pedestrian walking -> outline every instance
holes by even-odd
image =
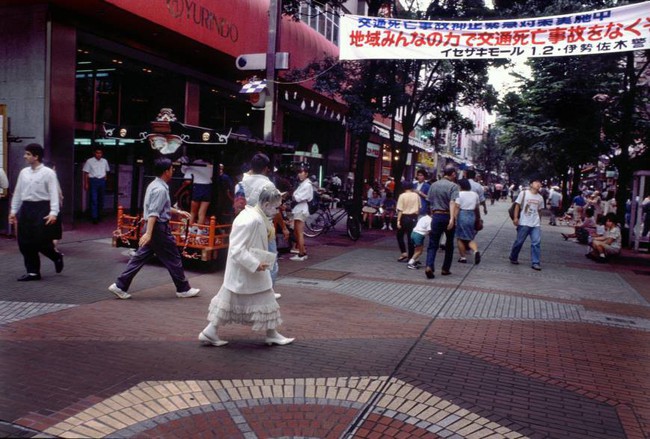
[[[414,244],[411,238],[411,234],[418,220],[418,215],[420,210],[421,204],[419,195],[413,191],[414,186],[412,182],[405,180],[402,184],[402,194],[398,197],[396,209],[397,209],[397,241],[401,253],[398,262],[407,262],[414,256]],[[403,242],[406,237],[406,244]]]
[[[258,201],[254,207],[248,206],[235,218],[232,226],[223,283],[216,296],[211,300],[207,319],[209,323],[199,334],[198,339],[205,345],[222,346],[228,343],[218,337],[218,328],[229,323],[251,324],[254,331],[266,330],[265,342],[269,345],[285,345],[293,342],[295,338],[286,338],[276,330],[282,323],[279,305],[275,297],[269,269],[277,255],[269,250],[269,239],[273,226],[269,218],[274,216],[280,206],[282,196],[274,186],[270,185],[263,188],[259,194]]]
[[[174,170],[171,160],[167,158],[159,158],[154,161],[154,170],[156,177],[147,187],[144,199],[144,217],[146,221],[146,229],[139,241],[139,248],[130,259],[125,270],[108,289],[119,299],[128,299],[132,296],[127,292],[134,278],[147,261],[155,255],[167,269],[176,287],[176,296],[180,298],[187,298],[197,296],[201,290],[191,287],[185,275],[180,254],[168,223],[174,213],[189,219],[191,213],[171,207],[168,182],[172,179]]]
[[[63,255],[54,248],[53,238],[59,234],[60,228],[60,222],[57,218],[60,210],[59,197],[59,185],[55,172],[42,164],[45,149],[39,144],[33,143],[25,147],[24,159],[29,166],[21,170],[16,185],[10,208],[9,223],[17,226],[17,239],[20,251],[24,258],[26,274],[16,280],[21,281],[33,281],[41,279],[39,252],[53,261],[56,273],[60,273],[64,268]]]
[[[414,251],[413,255],[407,264],[407,269],[419,269],[421,263],[419,259],[423,252],[425,238],[429,233],[431,229],[431,216],[428,214],[419,218],[411,234],[411,240],[414,246]]]
[[[249,171],[243,174],[242,181],[240,185],[247,205],[252,207],[258,204],[260,194],[263,189],[270,186],[276,189],[275,185],[268,176],[271,170],[271,166],[269,157],[262,153],[256,153],[251,160],[251,167]],[[284,222],[280,211],[274,211],[274,218],[268,218],[272,221],[281,225],[284,237],[288,240],[289,231]],[[272,234],[269,238],[269,251],[273,253],[277,254],[277,241],[274,229]],[[270,269],[272,279],[274,285],[279,271],[279,265],[276,258],[275,262]],[[275,293],[276,299],[281,297],[280,293]]]
[[[483,207],[484,214],[487,215],[487,210],[485,192],[483,185],[476,181],[476,172],[473,168],[466,171],[466,176],[471,186],[471,190],[477,193],[479,200],[480,205]]]
[[[432,216],[430,236],[427,252],[425,274],[427,278],[431,279],[435,277],[434,272],[434,265],[437,252],[439,248],[441,238],[444,233],[446,239],[445,246],[445,255],[441,271],[441,275],[451,275],[450,270],[453,258],[454,237],[455,231],[456,204],[455,201],[458,197],[459,191],[458,186],[455,182],[457,175],[457,169],[452,165],[447,165],[443,171],[443,177],[431,185],[427,198],[429,202]]]
[[[100,220],[104,205],[104,200],[107,176],[110,169],[108,162],[103,156],[103,150],[100,148],[95,148],[94,153],[94,157],[89,158],[85,163],[82,169],[84,178],[84,190],[89,192],[91,217],[93,224],[97,224]]]
[[[468,248],[474,252],[474,262],[476,266],[481,262],[481,255],[478,250],[478,246],[474,239],[477,233],[476,226],[477,220],[480,220],[480,203],[479,195],[472,189],[471,182],[467,179],[462,179],[457,182],[460,189],[458,198],[455,200],[456,206],[456,236],[459,253],[459,263],[467,263],[466,255]]]
[[[519,265],[518,258],[521,249],[527,237],[530,236],[531,242],[531,257],[532,269],[539,271],[541,268],[540,262],[541,252],[541,224],[540,211],[544,201],[539,192],[542,183],[538,180],[534,180],[531,184],[529,189],[521,191],[516,200],[513,223],[517,229],[517,236],[510,253],[509,259],[512,264]]]
[[[550,216],[549,225],[556,226],[556,221],[557,217],[561,215],[562,196],[560,192],[560,188],[557,186],[553,186],[550,191],[548,199],[550,206]]]
[[[416,182],[414,188],[414,192],[417,193],[420,198],[421,208],[420,207],[419,217],[429,214],[429,204],[427,198],[428,192],[430,188],[430,184],[427,180],[428,174],[426,170],[420,167],[416,172]]]

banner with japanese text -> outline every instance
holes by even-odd
[[[595,11],[545,17],[482,21],[426,21],[347,15],[340,17],[340,60],[380,59],[477,59],[587,55],[650,49],[650,2],[634,4]]]

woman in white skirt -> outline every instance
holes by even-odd
[[[223,284],[215,297],[211,301],[207,318],[209,322],[197,337],[204,345],[222,346],[228,343],[218,337],[218,327],[231,323],[250,324],[255,331],[266,330],[266,344],[286,345],[293,342],[295,338],[287,338],[278,333],[276,329],[282,322],[279,307],[274,295],[270,271],[275,255],[268,252],[269,236],[272,236],[273,224],[267,219],[274,216],[281,202],[281,194],[273,185],[262,188],[257,205],[247,207],[235,218],[232,227]]]

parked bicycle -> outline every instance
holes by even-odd
[[[305,222],[304,235],[311,238],[316,237],[329,231],[335,228],[338,223],[345,218],[347,235],[351,240],[355,241],[360,238],[360,224],[358,219],[352,210],[353,205],[351,200],[342,201],[342,208],[336,207],[340,202],[339,199],[322,196],[320,209],[314,214],[309,216]]]

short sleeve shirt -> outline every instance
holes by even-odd
[[[161,179],[157,177],[155,180],[150,183],[145,192],[144,205],[144,216],[145,220],[152,216],[158,217],[158,222],[168,222],[171,218],[171,204],[168,185]]]
[[[541,227],[540,212],[541,207],[543,207],[544,203],[543,197],[539,194],[532,194],[528,189],[520,192],[516,200],[516,201],[521,207],[520,214],[519,225],[531,227]]]
[[[613,239],[613,240],[610,245],[610,247],[616,249],[620,249],[621,247],[622,237],[620,229],[618,226],[614,226],[612,229],[608,230],[605,231],[604,237]]]
[[[90,157],[85,163],[83,167],[82,171],[88,173],[90,178],[105,178],[110,169],[108,162],[104,157],[98,160],[94,157]]]
[[[431,210],[443,210],[448,211],[450,207],[450,202],[456,200],[459,195],[459,186],[455,183],[450,181],[445,178],[442,178],[431,185],[427,197]]]

